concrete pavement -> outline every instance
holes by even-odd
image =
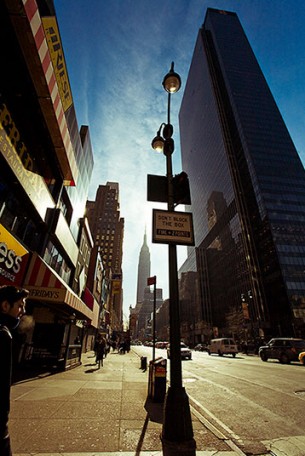
[[[128,354],[122,355],[110,353],[104,361],[104,365],[98,371],[92,351],[82,356],[82,365],[69,371],[52,374],[46,373],[26,381],[20,381],[12,386],[11,403],[10,430],[14,456],[162,456],[162,448],[160,437],[162,426],[162,404],[157,404],[147,399],[148,381],[148,371],[144,372],[140,369],[140,357],[132,351]],[[200,413],[190,398],[194,435],[197,447],[196,456],[246,456],[305,456],[305,436],[294,436],[262,442],[265,450],[245,453],[235,446],[233,442],[219,431]]]
[[[140,369],[140,359],[132,350],[129,354],[121,355],[111,352],[104,361],[104,366],[97,370],[92,351],[82,356],[82,365],[69,371],[46,375],[17,383],[12,386],[11,402],[10,431],[14,456],[108,456],[162,456],[162,448],[160,437],[162,426],[162,404],[156,404],[147,399],[148,379],[148,371],[144,372]],[[196,456],[240,456],[245,454],[229,446],[225,440],[217,435],[200,421],[196,415],[192,414],[194,437],[197,445]]]

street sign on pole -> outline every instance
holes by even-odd
[[[152,242],[155,243],[174,244],[187,245],[191,246],[194,245],[194,237],[192,215],[191,213],[183,212],[172,212],[164,210],[153,209],[153,237]]]

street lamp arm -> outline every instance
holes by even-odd
[[[174,150],[174,142],[172,138],[173,132],[173,125],[169,124],[162,123],[156,135],[152,141],[151,146],[152,144],[152,148],[158,152],[164,152],[164,155],[172,154]]]
[[[160,126],[158,131],[157,132],[157,136],[161,136],[161,133],[162,129],[166,124],[163,122]]]

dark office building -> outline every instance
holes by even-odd
[[[303,166],[258,63],[236,14],[229,12],[208,9],[203,26],[199,31],[180,112],[180,128],[183,170],[187,172],[190,179],[196,246],[191,252],[182,270],[197,270],[200,285],[202,319],[207,321],[216,334],[232,334],[233,330],[230,323],[242,316],[243,323],[238,337],[280,335],[305,337],[305,175]]]

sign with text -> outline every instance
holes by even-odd
[[[63,50],[57,23],[55,16],[48,16],[43,18],[42,17],[42,22],[46,37],[47,43],[49,50],[59,91],[60,96],[65,113],[73,103],[72,96]]]
[[[171,244],[190,245],[188,246],[194,245],[194,239],[192,215],[191,213],[183,212],[169,212],[169,211],[153,209],[153,237],[152,242],[157,243]]]
[[[29,253],[9,231],[0,223],[0,285],[9,285],[20,286],[24,277],[29,257]]]

